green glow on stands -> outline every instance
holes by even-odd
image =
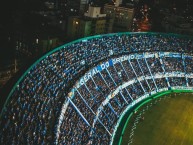
[[[164,95],[172,93],[173,92],[167,91],[165,92],[164,92],[153,97],[155,99]]]
[[[129,121],[131,118],[133,114],[133,111],[136,111],[144,105],[151,101],[152,100],[153,100],[166,95],[168,94],[175,93],[193,93],[193,90],[181,90],[177,89],[179,90],[175,89],[177,90],[170,90],[158,93],[154,95],[150,96],[150,97],[143,100],[142,100],[131,108],[127,110],[127,112],[123,115],[120,116],[121,120],[123,119],[125,115],[127,115],[128,115],[128,116],[126,122],[124,123],[124,127],[123,127],[119,136],[120,136],[118,143],[118,145],[121,145],[123,136],[124,133],[127,125],[128,125]],[[121,126],[123,122],[120,121],[120,124],[118,124],[118,128],[121,127]],[[114,137],[118,135],[117,132],[118,131],[116,131],[114,136],[112,137]],[[115,142],[114,140],[113,143],[111,144],[115,144],[114,142]],[[130,113],[129,112],[130,112],[132,113]],[[129,113],[129,114],[129,116],[128,114]]]
[[[152,35],[159,35],[167,37],[168,36],[173,36],[181,38],[193,38],[193,36],[188,35],[184,35],[171,33],[163,33],[147,32],[122,32],[120,33],[114,33],[99,35],[91,36],[79,39],[76,40],[65,44],[54,49],[44,55],[31,65],[23,74],[15,84],[11,90],[6,100],[6,102],[5,102],[1,112],[0,117],[0,119],[3,112],[4,108],[5,109],[8,102],[11,96],[16,89],[19,84],[30,71],[33,67],[37,65],[40,61],[44,59],[48,56],[49,56],[54,53],[60,50],[65,49],[67,48],[64,48],[72,45],[83,41],[93,40],[91,39],[101,38],[106,36],[108,37],[113,36],[117,35],[116,36],[126,35],[130,36],[128,35],[135,35],[135,36],[139,35],[143,35],[147,34]]]
[[[13,87],[8,95],[1,112],[0,117],[0,119],[3,114],[4,110],[6,110],[6,105],[7,107],[8,102],[10,99],[15,90],[17,90],[19,84],[27,75],[30,71],[31,70],[43,60],[47,57],[53,54],[58,51],[67,49],[65,48],[68,47],[69,47],[77,43],[79,43],[85,41],[91,41],[95,39],[100,39],[104,37],[122,36],[123,35],[129,36],[132,35],[138,36],[143,35],[147,35],[163,36],[167,37],[174,36],[180,38],[193,38],[193,36],[182,35],[178,34],[174,34],[170,33],[171,34],[166,33],[162,33],[146,32],[124,32],[122,33],[116,33],[100,35],[92,36],[79,39],[76,40],[65,44],[54,49],[50,51],[44,55],[32,64],[23,74],[18,80]]]
[[[145,101],[140,104],[135,110],[136,111],[145,104],[152,100],[153,99],[149,99]]]

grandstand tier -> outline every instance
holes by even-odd
[[[6,144],[75,144],[112,144],[117,125],[120,117],[126,108],[130,107],[148,97],[159,92],[174,89],[193,90],[193,69],[192,65],[193,37],[172,34],[150,33],[117,33],[115,34],[109,34],[90,37],[77,40],[59,47],[48,53],[35,62],[20,78],[10,92],[4,107],[1,112],[0,121],[0,129],[1,143]]]

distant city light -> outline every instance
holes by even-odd
[[[36,42],[37,45],[39,43],[39,39],[37,37]]]

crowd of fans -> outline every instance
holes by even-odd
[[[153,91],[158,91],[159,88],[167,88],[171,86],[193,86],[193,79],[182,77],[174,77],[156,78],[155,74],[165,74],[169,72],[182,72],[187,74],[192,73],[192,57],[172,57],[156,56],[148,58],[141,58],[129,59],[111,66],[97,73],[82,85],[77,88],[75,84],[86,71],[101,63],[109,59],[132,53],[163,51],[167,52],[192,53],[193,49],[193,38],[162,34],[138,33],[124,34],[114,34],[95,37],[66,45],[44,57],[31,67],[20,80],[10,94],[9,99],[1,114],[0,123],[0,129],[1,143],[6,144],[54,144],[52,143],[69,145],[78,144],[109,144],[114,130],[114,127],[124,109],[134,100],[145,94],[149,94]],[[103,106],[103,101],[107,99],[107,96],[115,91],[118,87],[131,80],[135,82],[121,89],[114,97],[110,98],[107,104]],[[69,103],[63,115],[62,122],[60,122],[59,131],[56,129],[59,123],[58,119],[61,114],[62,107],[65,102]],[[67,95],[72,88],[74,89],[74,94],[71,98]]]

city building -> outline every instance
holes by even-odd
[[[16,53],[20,56],[24,55],[26,57],[33,58],[37,56],[39,56],[52,49],[59,45],[59,34],[55,29],[51,27],[47,27],[43,29],[39,30],[29,29],[29,26],[27,29],[23,28],[25,29],[20,28],[17,32],[16,30],[13,38],[15,43],[13,44],[15,45]]]
[[[106,14],[101,14],[101,9],[102,8],[98,7],[89,6],[89,7],[88,11],[83,15],[85,16],[73,16],[69,17],[68,22],[68,27],[67,32],[68,38],[73,39],[75,39],[92,35],[103,34],[109,32],[107,23],[108,19],[106,18]]]
[[[121,3],[122,5],[121,1],[119,1],[115,2],[112,6],[111,4],[106,4],[104,7],[104,13],[108,15],[106,16],[110,19],[109,23],[110,29],[112,29],[113,32],[120,32],[127,31],[131,31],[131,27],[133,19],[134,12],[134,8],[133,5],[128,5],[122,6]]]
[[[64,0],[65,2],[65,9],[66,7],[65,12],[66,17],[70,16],[74,16],[83,15],[87,8],[88,8],[88,4],[89,0]]]
[[[192,17],[190,21],[187,21],[189,20],[185,18],[185,17],[177,15],[172,14],[172,15],[169,14],[167,15],[163,18],[162,23],[161,21],[162,26],[166,32],[178,33],[183,34],[193,35],[193,28],[192,21],[193,23],[193,19]]]

